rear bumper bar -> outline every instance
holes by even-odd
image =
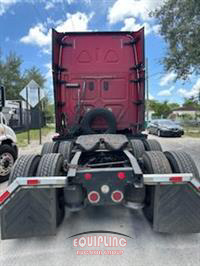
[[[9,200],[21,189],[31,189],[35,188],[40,189],[61,188],[66,186],[68,177],[66,176],[56,176],[52,177],[36,177],[18,178],[12,183],[8,186],[5,192],[0,195],[0,211]],[[194,189],[200,193],[200,181],[194,177],[191,173],[179,174],[143,174],[143,181],[144,185],[171,185],[189,183],[194,187]],[[116,172],[121,170],[123,172],[132,170],[133,169],[128,167],[126,168],[115,168]],[[91,170],[80,170],[76,173],[86,173],[94,172],[95,168]],[[104,171],[106,172],[113,171],[113,168],[109,169],[109,168]],[[96,169],[98,171],[102,171],[102,169]]]
[[[8,239],[50,235],[56,235],[56,189],[66,187],[68,183],[68,176],[55,176],[53,177],[29,177],[17,178],[13,183],[9,185],[6,191],[0,195],[1,237],[3,239]],[[196,196],[195,205],[198,210],[200,207],[200,181],[195,178],[192,174],[188,173],[189,174],[165,174],[161,175],[151,174],[143,175],[143,184],[149,186],[154,186],[162,188],[169,186],[185,184],[189,184],[196,190],[193,192]],[[153,227],[154,230],[162,232],[172,232],[165,225],[164,229],[160,219],[155,219],[155,224]],[[131,166],[126,168],[116,168],[115,171],[132,171]],[[195,232],[200,232],[200,221],[196,223]],[[75,174],[84,174],[87,170],[77,170]],[[189,225],[186,232],[193,230]],[[106,169],[107,174],[114,169]],[[88,172],[94,172],[95,169],[87,171]]]

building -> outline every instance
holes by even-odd
[[[190,116],[194,117],[198,114],[200,114],[200,109],[196,107],[190,106],[184,106],[177,108],[172,111],[172,113],[177,115],[180,116],[184,115],[185,114],[192,115]]]
[[[28,111],[27,109],[27,105],[25,101],[21,100],[6,100],[5,106],[2,111],[4,115],[6,118],[8,125],[15,131],[22,131],[28,129],[26,128],[36,129],[40,127],[39,120],[40,122],[39,117],[41,118],[41,126],[45,126],[45,120],[44,113],[39,111],[38,104],[37,106],[33,108],[28,104]]]
[[[190,106],[183,106],[178,108],[177,108],[173,110],[169,116],[170,117],[172,118],[172,116],[174,120],[185,119],[183,118],[187,119],[200,120],[200,109],[196,107]]]

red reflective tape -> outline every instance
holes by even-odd
[[[10,196],[10,192],[6,191],[0,196],[0,204],[1,204]]]
[[[37,179],[28,179],[27,181],[27,185],[36,185],[40,183],[41,182]]]
[[[174,183],[178,182],[182,182],[183,181],[183,177],[181,176],[177,176],[173,177],[169,177],[171,178],[169,180]]]

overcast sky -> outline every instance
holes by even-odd
[[[159,26],[154,19],[150,18],[148,13],[163,2],[162,0],[51,0],[47,1],[43,0],[0,0],[0,45],[4,58],[11,50],[23,57],[22,71],[34,65],[38,67],[48,80],[46,86],[52,96],[51,63],[51,28],[55,28],[58,31],[85,31],[89,30],[102,31],[116,31],[127,30],[133,31],[145,26],[145,31],[146,39],[145,39],[146,55],[149,61],[149,81],[150,97],[159,100],[167,100],[171,102],[182,102],[184,97],[194,96],[198,93],[200,86],[200,78],[191,75],[189,82],[183,83],[182,81],[174,82],[175,76],[174,72],[168,73],[164,73],[163,68],[159,62],[166,51],[166,45],[159,33]]]

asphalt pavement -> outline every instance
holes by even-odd
[[[8,240],[0,241],[0,265],[13,266],[47,266],[84,265],[105,265],[114,266],[118,265],[143,266],[162,266],[193,266],[200,265],[200,234],[186,234],[178,235],[160,234],[153,232],[149,224],[140,211],[134,211],[121,207],[97,208],[91,207],[76,213],[67,213],[64,221],[57,231],[57,235],[52,237],[32,238],[16,240]],[[125,234],[133,238],[127,238],[127,243],[126,247],[112,248],[106,248],[102,246],[98,248],[84,248],[84,250],[114,250],[118,249],[123,250],[123,255],[76,255],[76,251],[82,249],[73,246],[73,238],[67,238],[80,232],[90,231],[93,230],[110,230]],[[200,170],[200,139],[185,138],[159,138],[164,150],[183,150],[189,152],[194,159]],[[151,138],[158,138],[151,135]]]

